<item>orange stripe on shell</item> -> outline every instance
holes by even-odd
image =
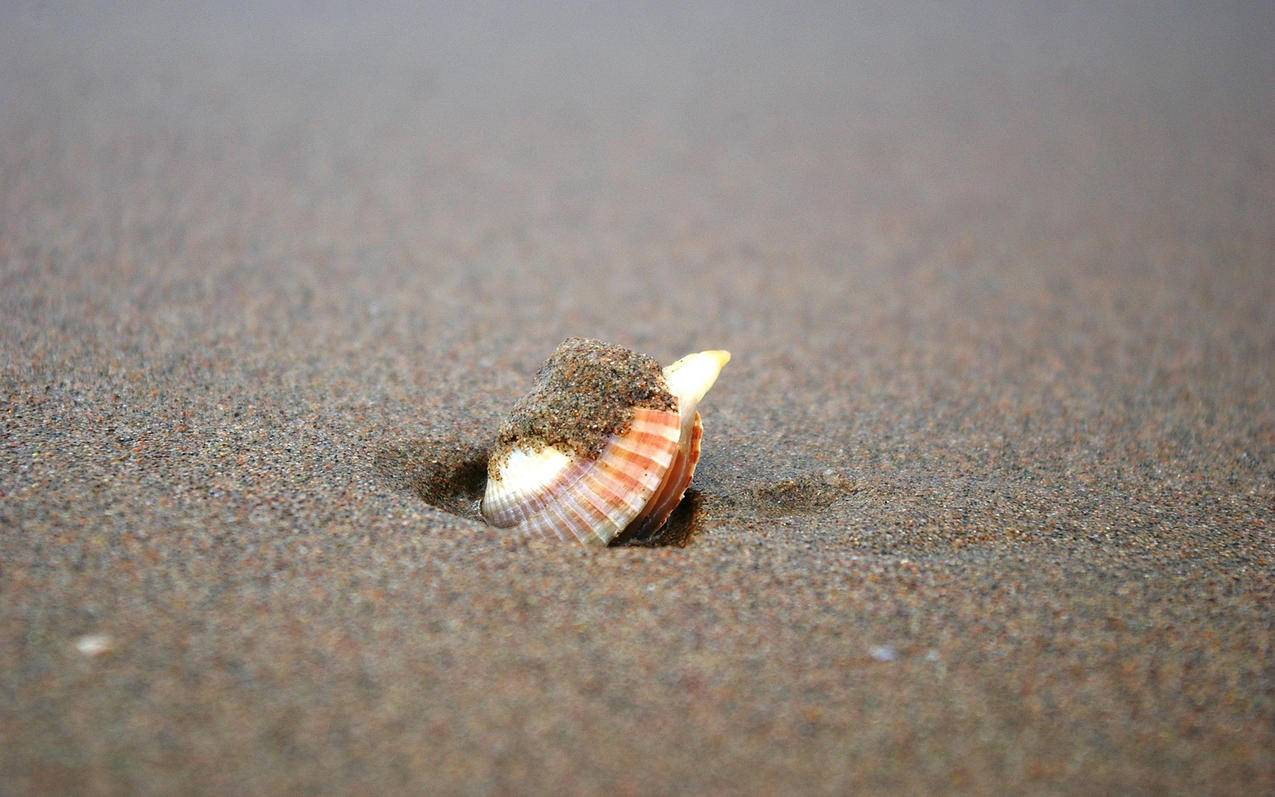
[[[678,413],[638,408],[628,431],[610,441],[595,460],[571,464],[542,489],[521,492],[516,485],[490,484],[481,509],[488,522],[520,532],[558,539],[574,538],[587,543],[606,543],[643,511],[677,457],[679,447],[680,421]]]

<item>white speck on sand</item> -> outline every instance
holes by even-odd
[[[890,662],[895,661],[898,657],[897,649],[890,645],[873,646],[870,650],[870,654],[873,659],[879,662]]]
[[[76,649],[80,654],[90,657],[96,657],[109,652],[114,648],[114,641],[108,634],[89,634],[77,638],[74,643]]]

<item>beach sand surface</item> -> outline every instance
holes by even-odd
[[[849,793],[1272,794],[1275,779],[1275,5],[1255,3],[1096,5],[966,3],[775,7],[568,4],[305,11],[282,4],[4,4],[0,21],[0,794],[844,794]],[[589,550],[520,541],[473,520],[485,445],[548,353],[572,334],[614,341],[669,362],[691,350],[727,348],[734,357],[703,404],[704,450],[691,497],[674,519],[683,545]]]

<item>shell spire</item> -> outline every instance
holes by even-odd
[[[573,337],[562,344],[539,371],[532,391],[519,400],[501,428],[489,459],[487,485],[480,509],[491,525],[523,533],[604,545],[622,534],[645,538],[663,525],[689,486],[700,452],[702,424],[697,407],[731,356],[721,349],[690,354],[662,370],[654,360],[624,348]]]
[[[677,397],[684,412],[688,409],[692,412],[715,383],[721,371],[731,359],[730,352],[723,350],[709,350],[687,355],[663,369],[663,374],[671,392]]]

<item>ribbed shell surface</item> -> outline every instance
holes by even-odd
[[[637,408],[628,432],[612,438],[596,459],[587,461],[572,459],[546,484],[528,488],[518,484],[506,484],[507,479],[489,480],[481,509],[486,520],[494,526],[513,529],[518,532],[594,544],[606,544],[637,518],[665,482],[665,478],[679,453],[680,420],[677,412]]]
[[[635,538],[643,538],[660,528],[680,502],[691,482],[701,451],[702,425],[700,415],[696,411],[693,423],[685,433],[685,439],[680,441],[678,451],[660,486],[641,513],[626,527],[626,532],[632,532]]]

